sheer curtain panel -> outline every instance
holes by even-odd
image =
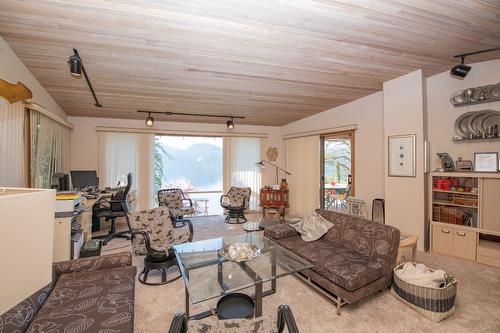
[[[249,210],[255,210],[259,209],[259,192],[261,185],[261,171],[254,163],[261,161],[261,152],[262,138],[235,137],[225,137],[223,145],[224,157],[224,189],[226,193],[231,186],[244,187],[251,187],[251,196],[249,204]]]
[[[67,168],[68,162],[64,160],[69,158],[69,148],[68,148],[70,137],[70,129],[54,120],[34,110],[30,110],[30,134],[31,156],[31,187],[38,188],[50,188],[52,173],[58,172],[69,171],[62,166]]]
[[[289,139],[285,139],[286,168],[292,175],[287,177],[289,188],[290,214],[304,217],[309,215],[314,209],[319,208],[320,152],[320,143],[319,136],[304,137]]]
[[[122,187],[127,183],[127,174],[132,172],[133,178],[132,188],[137,189],[138,178],[137,169],[138,139],[138,134],[131,133],[99,132],[99,183],[100,187],[116,187],[119,181]]]
[[[25,110],[23,101],[20,101],[15,103],[6,105],[0,108],[0,186],[9,187],[26,187],[25,147],[24,131],[25,121]]]

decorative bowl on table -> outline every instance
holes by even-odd
[[[243,229],[246,231],[250,231],[249,232],[253,231],[257,231],[261,230],[260,225],[260,223],[256,222],[247,222],[243,225]]]
[[[248,243],[233,243],[231,244],[226,244],[219,250],[219,254],[226,260],[238,262],[244,262],[249,261],[255,258],[260,255],[261,250],[255,245]]]

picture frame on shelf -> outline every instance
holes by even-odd
[[[388,177],[416,177],[416,134],[408,134],[406,135],[394,135],[388,137]]]
[[[478,152],[474,154],[474,172],[487,172],[496,173],[499,169],[499,165],[498,152]]]

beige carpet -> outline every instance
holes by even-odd
[[[456,314],[438,324],[432,322],[396,300],[389,291],[379,293],[357,303],[343,307],[341,316],[336,315],[335,306],[295,277],[291,276],[278,279],[277,284],[278,289],[276,294],[264,297],[264,314],[274,314],[279,304],[288,304],[292,309],[300,331],[304,333],[363,332],[500,332],[500,269],[440,255],[419,252],[416,257],[418,261],[426,264],[430,267],[443,269],[458,279],[458,292],[456,302]],[[164,333],[168,330],[173,314],[184,310],[184,285],[181,278],[169,284],[155,287],[136,282],[135,332]],[[242,233],[242,225],[226,225],[220,217],[201,217],[192,219],[195,229],[195,241],[225,235]],[[131,250],[129,241],[118,239],[110,242],[104,249],[103,254]],[[210,308],[215,302],[208,302],[191,307],[192,313]],[[134,257],[134,263],[141,271],[143,257]]]

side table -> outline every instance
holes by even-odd
[[[401,235],[399,247],[397,256],[396,261],[396,263],[399,263],[401,259],[402,253],[403,250],[407,248],[411,248],[411,259],[414,263],[415,260],[417,243],[418,239],[418,236],[414,235]]]

